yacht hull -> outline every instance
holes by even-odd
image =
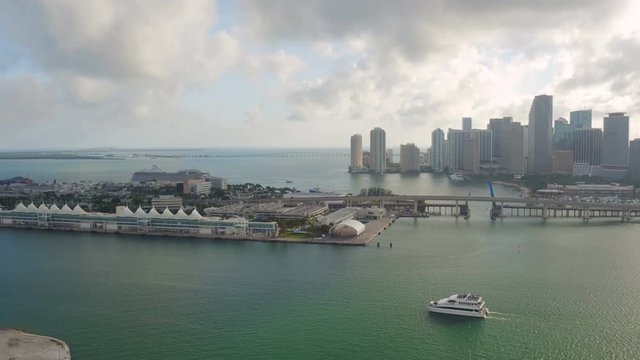
[[[481,318],[486,318],[488,310],[485,309],[484,311],[480,312],[461,310],[452,309],[446,308],[441,308],[428,305],[427,308],[430,312],[445,314],[461,316]]]

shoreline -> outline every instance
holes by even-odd
[[[52,360],[71,360],[71,355],[69,346],[62,340],[48,336],[33,334],[21,330],[10,328],[5,329],[0,329],[0,358],[7,359],[29,359]]]
[[[50,231],[74,233],[72,232],[105,234],[138,236],[151,237],[162,237],[166,238],[171,237],[183,238],[202,239],[217,241],[247,241],[271,243],[310,244],[333,245],[356,246],[366,246],[376,238],[394,222],[397,218],[384,218],[384,219],[372,221],[366,224],[365,230],[362,234],[355,238],[347,238],[343,239],[331,237],[317,238],[297,238],[275,237],[253,238],[228,236],[224,237],[198,234],[177,233],[163,232],[140,232],[121,230],[117,231],[113,231],[94,229],[74,229],[52,228],[11,224],[0,224],[0,229],[4,228],[11,229],[27,230]]]

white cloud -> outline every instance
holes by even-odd
[[[627,111],[640,117],[640,77],[634,62],[638,57],[636,24],[632,25],[634,3],[618,1],[604,3],[599,1],[509,1],[493,0],[362,2],[280,0],[274,2],[244,1],[255,31],[266,41],[311,41],[314,50],[326,58],[335,59],[336,45],[351,44],[360,51],[350,54],[356,66],[335,62],[334,72],[323,77],[290,84],[287,89],[291,120],[332,123],[336,129],[353,129],[345,121],[357,122],[361,133],[376,125],[388,126],[388,133],[397,133],[395,144],[407,141],[426,143],[431,130],[437,127],[459,127],[461,116],[473,116],[477,127],[483,127],[490,117],[510,115],[525,123],[533,95],[548,93],[554,94],[556,116],[567,115],[570,110],[594,107],[596,116],[607,111]]]
[[[35,87],[37,93],[46,93],[38,98],[19,91],[11,96],[16,103],[32,102],[35,110],[47,105],[47,116],[39,116],[40,112],[8,104],[2,106],[3,123],[19,123],[22,119],[55,121],[62,117],[79,121],[103,121],[136,127],[129,122],[143,120],[161,123],[169,114],[181,118],[190,116],[180,109],[180,102],[186,89],[209,85],[235,64],[239,49],[238,41],[226,31],[212,32],[216,17],[215,2],[205,0],[182,1],[168,0],[150,2],[139,0],[123,2],[114,0],[80,1],[58,0],[24,2],[3,2],[0,6],[0,44],[27,54],[27,58],[13,58],[14,62],[8,68],[28,65],[30,71],[41,75],[20,80],[0,78],[1,87],[14,87],[16,82]]]

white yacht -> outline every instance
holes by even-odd
[[[430,312],[474,317],[485,318],[489,311],[485,304],[485,303],[481,296],[474,295],[468,293],[464,294],[455,294],[437,301],[433,301],[428,304],[427,307]]]
[[[462,181],[464,180],[464,176],[462,174],[458,173],[453,173],[449,175],[450,180],[455,181]]]

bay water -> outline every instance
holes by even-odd
[[[15,327],[64,339],[77,359],[324,359],[328,358],[383,359],[393,358],[472,359],[569,359],[636,358],[640,356],[640,277],[639,224],[602,221],[583,224],[578,220],[507,219],[491,223],[484,206],[475,206],[470,220],[442,217],[398,220],[370,246],[359,247],[204,240],[0,229],[0,327]],[[35,178],[77,181],[82,179],[126,181],[133,171],[160,160],[165,171],[196,167],[229,178],[231,182],[252,182],[285,186],[288,179],[302,189],[315,186],[340,192],[356,192],[368,186],[388,187],[398,194],[487,194],[484,182],[456,184],[438,175],[381,175],[347,174],[346,157],[234,158],[162,159],[97,161],[75,160],[0,160],[0,177],[31,174]],[[491,313],[486,320],[457,318],[427,313],[424,306],[430,301],[466,290],[484,296]],[[511,188],[497,187],[498,195],[516,195]]]

